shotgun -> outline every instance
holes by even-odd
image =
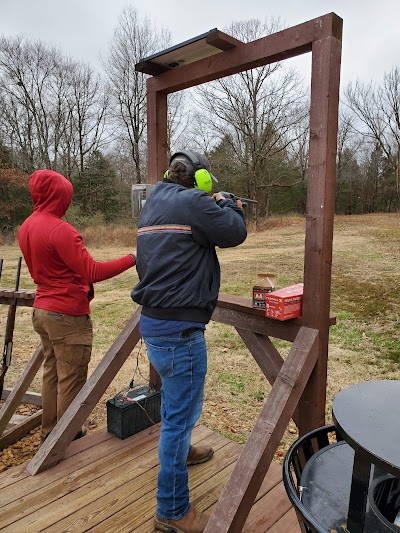
[[[2,396],[5,375],[11,362],[12,351],[13,347],[13,337],[15,321],[16,310],[17,304],[17,298],[15,294],[13,300],[9,307],[6,326],[4,347],[3,351],[2,366],[0,370],[0,400]],[[17,292],[19,288],[20,276],[21,271],[22,257],[19,257],[18,264],[15,287],[15,292]]]
[[[230,192],[222,191],[220,191],[220,194],[225,197],[223,198],[231,199],[235,201],[240,200],[242,203],[243,207],[246,207],[248,202],[253,203],[258,203],[258,201],[256,200],[246,198],[238,196]]]

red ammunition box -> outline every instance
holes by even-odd
[[[303,286],[303,282],[295,285],[289,286],[266,294],[266,317],[282,321],[301,316],[302,312]]]

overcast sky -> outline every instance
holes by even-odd
[[[292,26],[334,11],[344,20],[342,62],[342,88],[350,81],[360,80],[366,82],[372,79],[379,82],[384,74],[400,63],[400,0],[278,0],[273,2],[264,0],[202,0],[195,2],[184,0],[147,0],[139,3],[128,0],[0,0],[0,35],[24,35],[59,47],[64,54],[90,63],[98,67],[100,54],[104,56],[122,10],[129,5],[137,8],[140,14],[146,15],[160,27],[165,25],[172,33],[172,44],[177,44],[214,28],[223,29],[234,21],[256,18],[262,20],[268,17],[280,17],[285,26]],[[305,77],[309,75],[310,54],[290,61]]]

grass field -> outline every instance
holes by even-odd
[[[337,318],[337,325],[331,328],[326,413],[328,422],[331,418],[331,401],[336,393],[350,384],[373,379],[400,379],[400,214],[387,215],[379,214],[358,216],[336,217],[334,230],[331,311]],[[214,430],[234,440],[245,442],[271,388],[234,329],[217,323],[209,323],[206,334],[209,353],[209,368],[206,386],[206,397],[202,422]],[[250,233],[245,243],[236,249],[218,250],[222,273],[221,292],[250,298],[252,287],[259,272],[277,272],[279,287],[303,281],[304,219],[296,217],[270,219],[262,230]],[[95,332],[93,353],[89,372],[94,369],[136,308],[130,297],[130,291],[137,280],[136,272],[131,270],[113,279],[96,285],[92,311]],[[128,385],[139,360],[139,370],[134,377],[137,383],[145,383],[148,375],[148,366],[144,346],[140,351],[138,346],[113,381],[88,420],[87,425],[91,431],[106,425],[105,401]],[[12,365],[7,373],[5,386],[11,387],[18,378],[38,343],[38,339],[31,325],[29,308],[19,308],[17,314]],[[0,256],[5,259],[1,286],[13,287],[19,248],[15,245],[1,247]],[[114,244],[93,247],[89,242],[88,247],[95,259],[107,260],[132,251],[134,239],[132,232],[132,246]],[[296,427],[291,423],[286,431],[277,454],[278,461],[296,437]],[[7,308],[0,305],[0,345],[2,346]],[[25,266],[21,279],[21,289],[34,287]],[[282,341],[275,341],[281,353],[286,354],[291,345]],[[40,374],[31,385],[31,390],[40,392]]]

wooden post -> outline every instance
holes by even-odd
[[[147,128],[148,150],[148,163],[147,161],[148,175],[147,180],[149,184],[154,184],[161,180],[168,167],[168,145],[167,120],[167,94],[159,91],[147,92],[147,111],[148,123]],[[160,377],[152,365],[149,363],[150,384],[155,386],[158,391],[161,387],[161,381]]]
[[[299,403],[299,429],[300,435],[325,424],[325,412],[330,304],[333,226],[335,203],[336,157],[337,143],[341,40],[334,37],[328,37],[313,43],[312,54],[312,70],[311,93],[309,165],[305,248],[304,277],[303,325],[319,330],[319,352],[318,361]]]
[[[167,119],[167,94],[162,92],[154,91],[156,92],[148,92],[147,97],[147,118],[148,158],[147,166],[148,170],[147,183],[154,184],[161,179],[168,166],[168,158],[167,154],[168,150]]]

